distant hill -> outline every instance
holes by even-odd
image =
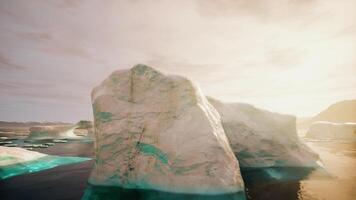
[[[0,136],[12,137],[19,136],[26,136],[28,135],[30,131],[29,132],[30,127],[34,126],[38,126],[57,125],[73,125],[73,124],[62,122],[14,122],[0,121]]]
[[[312,121],[325,121],[342,123],[349,122],[356,122],[356,100],[344,100],[346,101],[341,101],[333,104],[330,106],[325,110],[321,112],[312,118]]]
[[[311,123],[318,121],[325,121],[339,123],[352,122],[356,122],[356,100],[347,100],[343,101],[337,102],[331,105],[326,109],[320,112],[320,113],[313,117],[309,118],[302,118],[298,119],[298,125],[297,123],[298,128],[308,128]]]
[[[70,123],[60,122],[14,122],[0,121],[0,127],[29,127],[33,126],[48,125],[70,125]]]

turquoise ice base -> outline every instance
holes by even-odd
[[[143,200],[246,200],[244,192],[241,192],[225,194],[213,195],[197,194],[175,193],[156,190],[140,189],[127,189],[119,187],[109,186],[99,186],[88,184],[84,194],[81,200],[98,200],[102,199],[109,200],[128,199]]]
[[[45,156],[40,158],[33,161],[30,161],[16,164],[3,167],[0,167],[0,180],[8,178],[19,175],[31,173],[53,168],[59,166],[71,164],[78,163],[86,161],[91,160],[91,158],[81,157],[74,157],[54,156]]]
[[[283,182],[303,180],[304,179],[313,172],[317,171],[320,175],[320,176],[327,177],[329,176],[325,169],[324,169],[320,167],[316,168],[309,167],[311,168],[305,167],[267,167],[265,168],[241,168],[241,172],[245,183],[272,182]]]

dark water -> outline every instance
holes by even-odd
[[[299,199],[300,181],[307,178],[314,170],[310,168],[265,168],[263,169],[242,169],[242,176],[243,176],[246,188],[246,192],[248,199],[254,200],[265,199],[280,200],[278,199],[295,200]]]
[[[88,185],[82,200],[104,199],[107,200],[127,199],[142,200],[244,200],[245,196],[243,192],[239,193],[226,194],[222,195],[207,195],[185,194],[181,194],[165,192],[154,190],[132,189],[124,189],[116,187],[110,187],[96,186]]]
[[[246,188],[247,199],[256,200],[336,200],[352,200],[356,199],[356,143],[330,142],[310,142],[311,147],[320,154],[325,166],[325,170],[313,170],[305,168],[271,168],[260,170],[242,169],[242,173]],[[112,187],[100,187],[87,185],[87,181],[92,167],[93,161],[88,161],[83,163],[57,167],[43,171],[14,177],[0,181],[0,199],[15,199],[19,200],[26,199],[82,199],[100,199],[107,200],[122,199],[126,200],[133,199],[170,199],[174,200],[181,199],[208,199],[210,200],[241,199],[239,194],[235,194],[220,196],[194,196],[186,194],[177,195],[149,190],[124,190],[120,188]],[[93,157],[93,143],[73,141],[74,142],[56,144],[55,146],[44,149],[36,149],[36,151],[54,155],[73,156]]]
[[[86,181],[88,178],[93,164],[93,160],[82,163],[62,166],[51,169],[29,174],[14,177],[0,181],[0,199],[14,199],[22,200],[36,199],[40,200],[45,199],[81,199],[86,186]],[[93,147],[93,143],[77,141],[73,141],[68,143],[58,143],[51,147],[47,148],[37,148],[34,150],[51,155],[69,156],[92,157],[94,156]],[[21,143],[19,140],[17,143]],[[42,142],[48,142],[47,140]]]

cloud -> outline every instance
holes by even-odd
[[[220,66],[219,64],[207,63],[191,63],[190,61],[184,60],[179,60],[169,57],[155,55],[157,56],[152,56],[147,60],[145,60],[145,64],[152,66],[158,69],[160,69],[169,74],[171,73],[183,75],[187,75],[187,74],[192,77],[190,78],[196,79],[202,76],[202,72],[204,72],[204,77],[206,81],[211,81],[211,78],[214,78],[214,75],[217,75]]]
[[[40,41],[44,41],[53,39],[53,37],[50,33],[46,32],[28,32],[24,33],[17,33],[17,34],[20,38],[24,38],[29,40]]]
[[[82,0],[64,0],[60,3],[63,3],[64,6],[71,8],[78,6],[82,3]]]
[[[291,67],[295,67],[302,62],[304,52],[293,49],[272,49],[266,52],[266,57],[265,63],[270,63],[270,66],[279,67],[280,67],[282,71],[283,69]]]
[[[186,76],[198,83],[206,94],[223,100],[247,102],[276,111],[302,115],[312,115],[328,104],[341,99],[356,98],[351,92],[355,90],[356,62],[355,10],[356,4],[353,0],[330,1],[310,0],[278,0],[274,1],[254,0],[221,0],[169,1],[163,0],[83,1],[79,0],[59,1],[0,1],[0,92],[0,105],[7,108],[7,113],[0,113],[0,118],[4,118],[11,113],[12,118],[24,116],[21,110],[28,110],[26,117],[31,117],[30,112],[38,113],[35,119],[45,119],[53,117],[49,111],[58,112],[58,119],[90,117],[91,108],[89,96],[90,90],[114,70],[130,67],[138,63],[149,64],[168,74],[178,74]],[[69,111],[81,109],[80,115]],[[37,108],[32,110],[31,104]]]
[[[209,0],[198,0],[198,7],[201,14],[205,16],[217,17],[221,17],[248,16],[254,17],[259,20],[266,21],[274,20],[283,21],[291,18],[295,18],[297,14],[298,15],[308,14],[307,13],[311,9],[317,7],[315,0],[278,0],[274,1],[256,0],[223,0],[219,1]]]
[[[26,69],[26,67],[21,65],[19,65],[2,55],[0,53],[0,71],[13,70],[22,70]]]
[[[79,47],[73,46],[63,46],[60,45],[56,46],[50,46],[43,48],[41,50],[47,54],[52,54],[63,56],[63,55],[70,56],[78,57],[86,60],[90,60],[94,62],[103,63],[105,63],[105,60],[102,59],[97,57],[89,52],[87,49]]]
[[[334,36],[335,38],[350,37],[354,37],[356,34],[356,24],[352,24],[354,25],[348,26],[346,27],[337,32]],[[354,39],[355,41],[356,43],[356,39]]]

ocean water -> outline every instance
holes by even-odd
[[[45,170],[64,165],[66,165],[78,163],[86,161],[91,160],[91,158],[80,157],[64,156],[45,156],[40,158],[33,161],[24,162],[17,164],[12,165],[3,167],[0,168],[0,180],[2,179],[6,179],[11,177],[29,173],[32,173],[40,171]]]
[[[117,187],[112,187],[96,186],[88,184],[84,193],[82,200],[95,200],[99,199],[112,200],[123,199],[130,200],[128,199],[139,200],[245,200],[246,198],[244,192],[237,193],[218,195],[206,195],[188,194],[184,194],[180,193],[180,194],[154,190],[132,189],[125,189]]]
[[[315,170],[306,168],[268,168],[256,170],[257,169],[242,169],[242,173],[246,188],[246,199],[253,200],[346,200],[352,200],[356,199],[356,142],[332,142],[315,141],[307,143],[320,155],[324,165],[324,169],[319,169]],[[212,196],[180,194],[174,194],[149,190],[130,190],[114,187],[105,187],[95,186],[87,184],[93,162],[92,160],[81,163],[62,166],[34,173],[17,176],[0,181],[0,199],[16,199],[20,200],[25,199],[81,199],[85,200],[90,199],[108,200],[121,199],[127,200],[132,199],[153,200],[166,199],[170,200],[187,199],[191,199],[226,200],[231,199],[235,200],[242,199],[241,194],[234,194],[218,196]],[[72,141],[72,142],[60,144],[44,149],[38,149],[38,151],[52,155],[89,157],[93,157],[93,144],[89,142]]]

